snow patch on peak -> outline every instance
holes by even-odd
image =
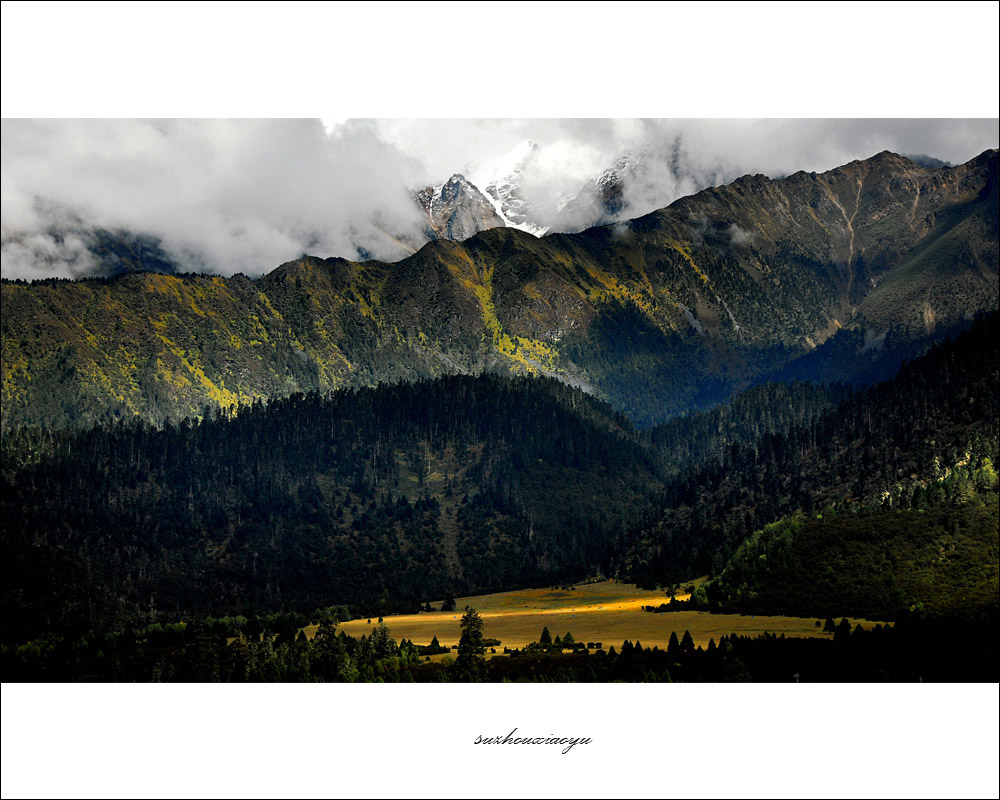
[[[514,227],[537,236],[544,234],[548,228],[539,224],[531,204],[524,196],[522,185],[524,172],[541,148],[536,143],[527,140],[520,143],[489,166],[482,169],[472,177],[473,182],[491,202],[497,214],[502,217],[508,227]]]

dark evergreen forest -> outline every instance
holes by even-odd
[[[974,489],[984,493],[985,503],[994,492],[1000,427],[1000,359],[998,355],[998,314],[978,319],[968,331],[902,367],[897,377],[847,397],[834,408],[809,420],[809,412],[801,415],[804,425],[792,419],[783,430],[764,427],[759,437],[727,435],[715,450],[721,454],[672,478],[659,496],[657,512],[638,526],[621,570],[642,585],[665,585],[697,575],[720,573],[742,543],[754,532],[789,515],[919,507],[929,502],[950,501]],[[805,407],[816,409],[809,393]]]

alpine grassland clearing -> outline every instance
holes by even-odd
[[[706,646],[711,638],[718,642],[721,636],[731,634],[755,636],[765,632],[792,637],[824,637],[823,628],[816,625],[816,618],[708,613],[690,610],[665,613],[643,612],[643,606],[658,606],[671,600],[665,591],[650,591],[613,580],[577,584],[571,587],[531,589],[476,596],[457,598],[455,611],[436,611],[383,617],[392,637],[398,640],[407,639],[418,645],[428,645],[435,636],[441,645],[448,647],[458,644],[460,633],[459,623],[466,606],[476,609],[485,624],[484,637],[501,640],[496,653],[502,653],[505,647],[513,649],[538,641],[543,628],[547,628],[553,638],[571,633],[576,642],[593,642],[620,648],[623,641],[640,642],[645,647],[667,648],[672,632],[680,638],[689,630],[696,646]],[[341,623],[340,628],[351,636],[369,635],[378,620],[363,618]],[[872,628],[876,623],[852,619],[850,623]],[[677,600],[688,600],[687,593],[677,593]],[[315,629],[309,628],[306,635],[311,636]],[[432,606],[440,608],[440,600]]]

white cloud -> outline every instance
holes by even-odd
[[[25,249],[37,252],[36,272],[49,263],[53,274],[79,274],[77,268],[48,259],[54,246],[49,230],[66,226],[68,216],[77,216],[84,225],[146,233],[162,238],[166,250],[183,261],[189,252],[220,273],[261,273],[306,251],[357,258],[359,245],[381,257],[399,257],[399,248],[387,248],[369,227],[377,215],[394,231],[418,235],[421,220],[407,193],[404,175],[407,156],[379,139],[371,125],[340,125],[329,137],[320,121],[311,120],[214,121],[88,121],[4,121],[2,137],[3,275],[25,277]]]
[[[732,223],[728,230],[731,244],[738,246],[747,245],[753,240],[754,232],[742,229],[738,224]]]

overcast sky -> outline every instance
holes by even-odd
[[[695,172],[717,172],[730,178],[752,171],[776,176],[800,170],[822,171],[887,149],[904,154],[925,154],[958,164],[998,144],[998,120],[607,120],[288,120],[270,120],[4,120],[2,124],[2,275],[9,278],[69,277],[87,274],[92,266],[80,240],[51,233],[83,227],[122,228],[159,237],[175,259],[225,274],[261,274],[304,252],[357,258],[359,243],[379,257],[392,255],[371,232],[373,223],[396,234],[420,235],[421,220],[407,190],[442,181],[458,171],[480,181],[502,169],[511,152],[530,139],[539,147],[523,186],[540,207],[552,209],[606,169],[619,154],[681,141],[684,161]],[[683,185],[646,186],[643,203],[665,205],[676,198]]]

